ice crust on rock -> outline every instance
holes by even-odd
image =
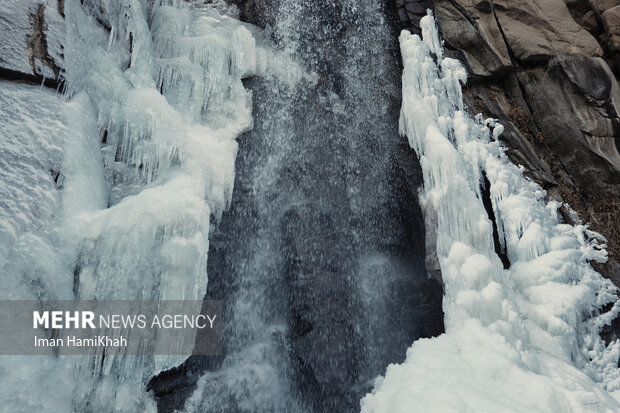
[[[102,156],[92,161],[103,166],[95,177],[92,170],[84,169],[67,178],[67,194],[95,193],[97,199],[86,199],[78,213],[67,214],[63,230],[75,253],[76,277],[80,280],[77,292],[80,299],[172,299],[201,300],[207,287],[206,267],[210,214],[217,216],[229,205],[234,179],[234,162],[237,150],[236,137],[252,126],[250,92],[244,89],[241,79],[254,73],[254,42],[247,29],[210,7],[191,7],[182,2],[159,2],[151,6],[147,1],[128,0],[120,2],[95,1],[83,7],[75,1],[66,2],[65,9],[67,18],[66,75],[69,92],[79,98],[82,93],[95,118],[84,126],[93,137],[103,137]],[[101,364],[95,356],[95,377],[102,375],[103,383],[80,383],[84,394],[79,402],[91,405],[107,392],[125,390],[128,400],[118,400],[114,411],[132,411],[132,407],[153,408],[143,391],[152,375],[181,362],[181,357],[126,357],[107,354]],[[77,209],[74,199],[64,198],[66,208]],[[101,397],[100,410],[109,409],[105,397]],[[88,14],[87,10],[105,10],[100,16]],[[92,182],[107,182],[103,187],[92,186]],[[93,366],[87,364],[82,368],[85,375]],[[97,21],[104,21],[110,30],[105,30]],[[96,388],[95,397],[87,393]]]
[[[234,162],[237,151],[236,137],[251,127],[251,94],[243,86],[241,79],[255,73],[255,42],[249,31],[238,22],[222,14],[216,8],[189,5],[185,2],[155,2],[126,0],[121,2],[93,1],[90,10],[105,10],[105,15],[93,17],[75,1],[67,2],[65,9],[67,20],[66,75],[70,95],[84,93],[93,107],[95,129],[89,125],[89,132],[105,138],[100,159],[104,180],[98,177],[67,179],[68,189],[107,194],[104,205],[88,208],[66,217],[65,236],[73,241],[79,275],[79,297],[102,299],[172,299],[201,300],[207,288],[206,266],[210,215],[218,217],[230,202],[234,178]],[[108,354],[101,364],[95,355],[94,365],[102,367],[94,372],[104,378],[103,383],[80,384],[84,395],[79,402],[84,405],[99,402],[100,411],[109,411],[106,393],[112,391],[127,395],[124,400],[117,397],[113,412],[155,407],[143,390],[152,376],[181,362],[181,357],[115,357]],[[96,191],[82,186],[94,180],[108,184]],[[103,30],[96,19],[105,21],[110,29]],[[82,367],[86,375],[92,365]],[[67,198],[64,204],[73,205],[73,200]]]
[[[0,67],[30,75],[38,75],[55,80],[56,74],[53,70],[37,57],[34,58],[33,67],[30,60],[29,41],[35,30],[34,24],[35,16],[42,6],[42,31],[47,47],[44,52],[48,53],[51,65],[62,66],[63,56],[64,22],[58,11],[58,0],[48,0],[44,2],[35,0],[3,0],[0,4],[0,35],[3,39],[0,43]]]
[[[68,299],[71,291],[71,283],[63,283],[63,269],[54,246],[55,220],[61,204],[61,197],[56,187],[63,185],[62,165],[63,161],[63,148],[70,129],[64,119],[64,102],[52,92],[35,86],[2,81],[0,85],[0,180],[0,284],[2,288],[1,299]]]
[[[231,201],[238,136],[252,127],[251,92],[243,88],[242,79],[257,73],[257,49],[251,30],[233,18],[234,13],[226,7],[185,1],[107,0],[64,0],[64,43],[66,99],[39,87],[2,83],[0,89],[3,177],[1,184],[0,223],[2,299],[49,299],[146,300],[167,299],[202,300],[207,286],[206,264],[211,215],[217,219]],[[155,402],[145,389],[152,376],[183,361],[185,357],[149,356],[128,356],[108,350],[105,355],[77,357],[0,357],[3,384],[3,408],[13,412],[47,411],[156,412]],[[37,388],[35,392],[17,390]]]
[[[604,239],[584,226],[563,224],[558,213],[559,203],[548,200],[542,188],[524,177],[522,169],[510,162],[501,143],[497,140],[503,129],[495,120],[466,114],[460,86],[466,81],[466,71],[458,61],[444,57],[434,18],[430,14],[421,21],[423,38],[403,30],[400,41],[404,65],[402,106],[400,127],[419,156],[424,176],[424,187],[420,194],[421,206],[437,217],[437,251],[445,287],[444,305],[446,333],[436,338],[419,340],[409,349],[405,363],[388,366],[385,376],[377,379],[374,390],[362,399],[362,413],[423,411],[444,412],[605,412],[620,411],[620,404],[609,395],[620,387],[618,360],[620,345],[617,341],[605,346],[599,335],[600,329],[618,315],[617,288],[591,268],[590,262],[604,262],[607,258]],[[506,271],[494,249],[492,224],[483,205],[481,187],[484,183],[483,172],[490,183],[490,195],[501,244],[512,264]],[[614,304],[610,311],[602,312],[603,306]]]

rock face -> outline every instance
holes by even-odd
[[[490,12],[495,15],[498,24],[504,35],[505,42],[515,58],[521,62],[527,62],[544,61],[553,56],[560,54],[568,55],[581,54],[591,56],[601,56],[602,51],[596,40],[574,21],[563,0],[493,0]]]
[[[33,0],[5,0],[0,5],[0,34],[2,38],[0,45],[0,77],[13,80],[19,80],[40,83],[44,82],[49,86],[55,87],[61,78],[62,72],[64,29],[63,8],[64,2],[55,0],[45,2]]]
[[[464,62],[470,75],[470,82],[464,93],[471,110],[500,120],[506,127],[503,139],[514,162],[523,165],[527,174],[543,186],[553,198],[568,203],[590,227],[608,237],[609,263],[598,269],[620,286],[620,155],[618,151],[620,135],[620,101],[617,58],[619,37],[620,9],[616,0],[436,0],[433,5],[437,21],[450,54]],[[415,25],[415,19],[401,15],[404,24]],[[420,2],[404,0],[405,6]],[[567,209],[565,218],[571,219]]]
[[[420,19],[426,14],[426,10],[432,5],[432,0],[395,0],[396,9],[401,22],[408,22],[415,31],[418,31],[419,23]]]

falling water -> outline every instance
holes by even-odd
[[[193,358],[181,369],[154,381],[154,388],[163,395],[159,404],[167,409],[183,405],[182,386],[199,385],[185,406],[188,411],[356,411],[360,400],[389,363],[403,361],[405,349],[416,339],[442,332],[441,289],[436,281],[428,279],[424,266],[424,230],[416,192],[422,180],[415,155],[398,133],[400,71],[398,52],[389,12],[380,0],[302,2],[287,0],[278,3],[270,36],[278,52],[299,63],[313,76],[294,84],[278,78],[254,78],[245,84],[254,91],[254,129],[241,138],[231,207],[210,237],[208,298],[225,299],[224,357],[220,358]],[[174,397],[168,392],[177,387]]]
[[[466,72],[456,60],[445,58],[432,16],[422,19],[423,39],[405,32],[400,36],[404,65],[400,126],[413,148],[399,132],[401,58],[391,9],[381,0],[274,0],[255,20],[268,23],[264,29],[237,21],[236,10],[221,0],[65,0],[65,97],[23,85],[3,85],[0,96],[3,162],[0,213],[0,286],[5,299],[202,299],[221,299],[224,303],[223,355],[206,357],[129,356],[115,351],[84,357],[0,357],[3,409],[13,411],[145,412],[183,410],[189,412],[357,411],[380,412],[448,409],[466,400],[471,411],[593,410],[618,404],[606,393],[620,390],[619,341],[606,345],[597,334],[619,311],[615,287],[590,268],[589,261],[605,261],[604,240],[584,226],[563,224],[541,188],[522,177],[521,170],[509,162],[498,139],[503,129],[496,121],[467,115],[460,95]],[[427,245],[436,250],[445,283],[446,334],[426,340],[443,332],[442,287],[427,275],[424,263]],[[425,240],[422,210],[436,218],[437,240]],[[497,258],[495,244],[503,244],[506,263]]]

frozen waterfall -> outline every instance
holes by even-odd
[[[444,412],[605,412],[618,411],[620,405],[607,393],[620,389],[618,362],[619,342],[613,342],[607,347],[598,335],[602,327],[617,315],[619,308],[617,302],[610,311],[600,315],[602,307],[617,301],[616,288],[591,268],[589,262],[604,262],[607,256],[604,239],[583,225],[562,224],[558,213],[559,203],[548,200],[540,187],[523,176],[523,171],[509,161],[498,138],[504,128],[492,119],[473,118],[464,111],[461,88],[466,79],[466,71],[458,61],[445,57],[433,16],[429,15],[421,21],[423,39],[404,30],[400,38],[404,64],[403,93],[400,127],[419,156],[424,174],[424,187],[420,199],[427,213],[437,216],[437,251],[445,287],[444,305],[446,333],[436,338],[419,340],[410,348],[403,364],[389,366],[385,375],[377,380],[374,391],[362,400],[362,413],[423,411]],[[484,183],[483,173],[490,184],[490,195],[501,244],[511,264],[506,270],[494,248],[492,224],[483,205],[481,187]]]
[[[45,12],[54,31],[50,44],[63,65],[61,74],[44,65],[41,74],[58,77],[62,90],[0,80],[0,300],[225,300],[222,356],[176,356],[128,355],[112,348],[90,356],[0,356],[0,410],[13,413],[48,412],[126,413],[168,411],[200,412],[359,411],[366,413],[445,412],[620,412],[620,341],[604,343],[599,332],[620,314],[617,288],[593,269],[590,263],[607,261],[606,240],[575,218],[575,225],[562,222],[556,202],[509,160],[499,139],[504,129],[496,120],[468,114],[461,95],[467,72],[459,62],[446,56],[431,12],[421,22],[422,36],[401,32],[402,107],[398,121],[401,87],[394,18],[382,0],[274,1],[265,29],[239,21],[239,8],[224,0],[64,0],[62,13],[52,6]],[[13,33],[1,50],[28,69],[19,33]],[[425,245],[437,255],[443,284],[443,315],[441,284],[424,269]],[[436,237],[425,238],[423,222]],[[29,28],[24,16],[15,25]]]
[[[207,285],[206,264],[211,215],[217,218],[230,203],[237,146],[235,137],[252,127],[251,94],[240,81],[270,63],[266,52],[257,49],[251,32],[229,15],[224,5],[189,5],[184,1],[96,0],[88,1],[68,0],[64,2],[66,103],[52,93],[34,87],[2,85],[3,124],[8,125],[9,141],[3,144],[3,161],[8,161],[9,183],[23,176],[7,199],[14,199],[14,219],[3,219],[2,290],[4,299],[202,300]],[[2,410],[14,412],[48,411],[117,412],[156,411],[155,403],[145,389],[149,379],[160,371],[178,365],[186,357],[132,356],[114,350],[88,357],[0,357],[0,369],[3,380]],[[27,123],[22,113],[11,110],[28,106],[36,122],[25,134],[19,126]],[[19,214],[16,209],[31,210],[32,215]],[[24,157],[38,157],[28,163]],[[46,264],[33,268],[33,263]]]

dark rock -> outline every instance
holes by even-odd
[[[514,57],[523,62],[539,62],[560,54],[568,55],[579,54],[590,56],[602,56],[603,52],[595,39],[574,21],[563,0],[493,0],[495,14],[503,33],[507,45]]]
[[[592,8],[599,16],[603,14],[606,10],[610,9],[616,6],[618,6],[618,4],[617,0],[590,0],[590,4]]]
[[[422,3],[420,2],[407,1],[404,6],[406,11],[407,11],[408,16],[415,15],[425,14],[426,13],[426,9]]]
[[[563,71],[571,82],[579,89],[581,93],[589,96],[597,100],[605,100],[611,97],[612,86],[615,84],[615,79],[609,75],[605,62],[600,59],[579,55],[573,56],[559,56],[552,62],[560,65]]]
[[[229,4],[234,4],[239,8],[241,20],[255,24],[263,28],[269,25],[273,25],[277,9],[278,1],[276,0],[225,0]]]
[[[448,48],[459,51],[462,55],[458,57],[463,61],[472,77],[484,77],[501,75],[510,70],[511,66],[510,58],[494,16],[486,12],[479,13],[480,8],[469,6],[469,10],[452,1],[446,0],[438,0],[435,5],[435,13],[437,21],[441,28],[442,34]]]
[[[605,10],[602,14],[601,18],[606,32],[608,36],[608,43],[611,51],[620,51],[620,5],[619,5],[612,8]]]
[[[590,10],[576,21],[589,32],[594,35],[600,35],[600,25],[598,20],[594,12]]]
[[[419,28],[419,20],[426,15],[428,9],[432,8],[433,4],[433,0],[393,0],[396,5],[399,18],[403,28],[407,29],[414,33],[420,33]]]

